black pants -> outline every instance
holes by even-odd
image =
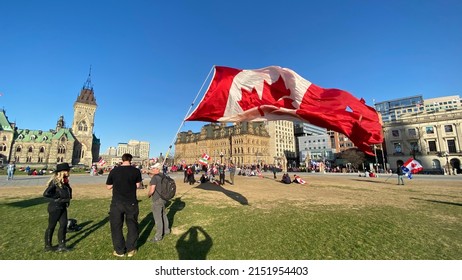
[[[67,212],[67,206],[65,203],[61,203],[51,202],[48,206],[48,211],[49,215],[48,220],[48,225],[47,229],[45,233],[45,245],[51,246],[52,241],[52,237],[57,224],[59,222],[58,236],[58,240],[59,244],[64,244],[66,240],[67,225],[68,221]]]
[[[137,248],[137,242],[139,235],[138,219],[139,213],[139,208],[138,203],[128,203],[112,202],[110,208],[110,213],[109,217],[110,221],[111,234],[114,250],[119,254],[123,254],[127,252],[131,251]],[[127,237],[125,241],[123,230],[124,219],[128,228]]]
[[[225,183],[225,174],[221,174],[219,175],[220,181],[220,185],[224,185]]]

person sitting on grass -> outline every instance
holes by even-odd
[[[294,179],[293,182],[295,183],[304,184],[306,183],[300,176],[296,175],[294,175]]]
[[[282,177],[281,182],[287,184],[291,184],[292,182],[289,175],[287,174],[289,173],[284,173]]]

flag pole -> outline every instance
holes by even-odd
[[[185,122],[186,117],[188,116],[195,103],[205,84],[209,78],[212,71],[215,67],[215,65],[213,65],[210,70],[202,85],[192,103],[181,123],[176,133],[173,138],[171,143],[168,149],[163,161],[163,165],[164,165],[167,159],[171,149],[176,140],[178,134],[183,126]]]

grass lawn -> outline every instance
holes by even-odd
[[[178,197],[171,202],[168,215],[172,226],[172,233],[159,243],[155,244],[148,242],[156,232],[151,212],[151,201],[145,196],[146,190],[139,190],[140,208],[140,237],[138,243],[139,253],[132,259],[145,260],[157,259],[166,260],[186,259],[233,260],[405,260],[462,260],[462,186],[455,185],[443,187],[434,186],[436,181],[411,185],[401,188],[380,178],[374,181],[348,177],[330,179],[306,175],[307,185],[285,185],[270,179],[238,177],[235,186],[196,185],[192,186],[178,182]],[[77,232],[68,232],[68,245],[74,249],[68,253],[43,252],[44,232],[47,222],[46,199],[40,197],[44,187],[27,187],[26,191],[1,187],[0,192],[0,229],[0,260],[53,260],[57,259],[74,260],[113,260],[108,215],[110,194],[101,190],[101,186],[82,186],[74,185],[75,196],[68,210],[69,218],[76,218],[83,229]],[[57,243],[56,231],[52,243]]]

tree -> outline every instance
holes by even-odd
[[[351,148],[340,153],[339,158],[343,159],[345,162],[350,163],[355,170],[358,170],[361,165],[365,160],[365,155],[363,152],[356,148]]]

